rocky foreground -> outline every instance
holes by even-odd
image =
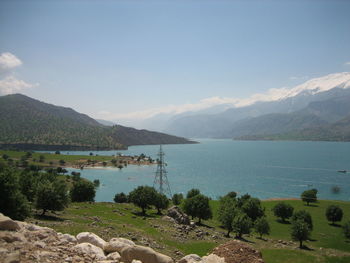
[[[75,236],[59,233],[50,228],[13,220],[0,213],[0,262],[8,263],[31,262],[61,262],[70,263],[87,262],[110,263],[174,263],[174,260],[169,256],[159,253],[148,247],[137,245],[133,241],[123,238],[112,238],[107,242],[95,234],[90,232],[83,232]],[[214,249],[213,253],[203,257],[194,254],[188,255],[176,262],[179,263],[263,263],[260,253],[244,243],[237,241],[232,241]]]

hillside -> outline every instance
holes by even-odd
[[[39,150],[64,150],[117,149],[123,149],[127,146],[141,144],[156,144],[191,143],[186,139],[155,132],[151,132],[144,130],[141,131],[134,129],[121,126],[109,127],[102,125],[95,120],[84,114],[79,113],[70,108],[61,107],[45,103],[20,94],[14,94],[0,97],[0,146],[3,148],[15,148]]]

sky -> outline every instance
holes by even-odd
[[[350,1],[341,0],[318,1],[314,0],[226,1],[220,0],[206,1],[182,0],[174,1],[96,1],[62,1],[0,0],[0,94],[22,93],[36,99],[57,105],[70,107],[94,117],[118,121],[123,119],[146,118],[159,113],[180,112],[186,110],[194,110],[253,96],[258,93],[268,93],[270,89],[291,88],[310,79],[333,73],[350,71]]]

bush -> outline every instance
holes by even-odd
[[[275,216],[281,218],[284,223],[286,219],[290,218],[293,214],[294,209],[291,205],[284,202],[279,202],[279,203],[275,205],[272,209],[273,212]]]
[[[225,195],[225,197],[229,197],[235,199],[237,197],[237,193],[233,191],[230,192]]]
[[[16,220],[23,220],[30,215],[30,207],[28,202],[25,196],[21,193],[18,174],[14,171],[6,168],[0,170],[0,212]]]
[[[209,198],[201,194],[198,194],[191,198],[187,198],[184,203],[184,209],[185,213],[191,216],[192,216],[192,218],[196,217],[199,219],[198,223],[201,223],[202,218],[204,220],[212,218],[212,213],[211,209],[209,205]]]
[[[172,201],[174,205],[180,205],[182,200],[183,200],[183,194],[179,193],[180,194],[174,194],[172,198]]]
[[[96,189],[97,188],[100,186],[100,180],[99,179],[95,179],[93,182],[93,183]]]
[[[233,229],[232,223],[234,218],[237,213],[236,204],[235,199],[232,198],[226,195],[225,197],[220,198],[220,200],[218,212],[218,219],[222,225],[227,231],[226,237],[227,236],[228,238]]]
[[[343,216],[343,212],[341,208],[339,206],[331,205],[326,209],[326,216],[328,221],[332,221],[333,226],[335,222],[337,222],[341,221]]]
[[[156,191],[153,187],[145,186],[139,186],[131,192],[130,191],[129,197],[129,201],[133,203],[142,209],[142,214],[145,215],[146,213],[146,209],[148,209],[150,205],[152,205],[153,204],[156,197],[157,192]]]
[[[242,238],[242,235],[245,234],[249,234],[251,231],[253,225],[251,220],[246,214],[242,213],[234,217],[232,225],[233,226],[233,230],[238,238]]]
[[[254,225],[255,230],[260,236],[261,239],[263,235],[269,235],[270,231],[270,227],[268,222],[265,217],[262,217],[257,219]]]
[[[93,202],[95,197],[96,192],[94,183],[83,179],[74,182],[70,193],[72,202],[89,202],[89,201]]]
[[[304,222],[308,224],[310,231],[313,229],[313,225],[311,216],[308,212],[304,210],[301,210],[294,213],[291,219],[292,221],[292,223],[298,220],[304,221]]]
[[[153,205],[156,207],[158,214],[161,214],[161,210],[164,209],[168,208],[169,204],[169,200],[166,195],[158,193],[157,193],[154,200]]]
[[[47,210],[61,211],[67,206],[69,202],[69,198],[67,185],[62,181],[57,179],[51,182],[46,180],[42,181],[40,185],[38,186],[36,202],[35,205],[37,209],[43,209],[42,215],[44,215]]]
[[[309,224],[302,220],[299,219],[292,222],[291,234],[292,240],[299,241],[299,247],[301,248],[303,247],[302,242],[308,240],[309,238],[311,229],[309,228]]]
[[[114,198],[114,202],[119,203],[126,203],[128,202],[128,198],[126,194],[122,192],[121,193],[117,193]]]
[[[187,198],[191,198],[195,196],[200,194],[200,190],[198,189],[194,189],[194,188],[190,190],[189,190],[187,194]]]
[[[317,202],[317,191],[318,193],[317,189],[310,189],[312,190],[307,190],[302,193],[301,196],[302,201],[306,202],[308,206],[310,204],[308,203],[313,203]]]

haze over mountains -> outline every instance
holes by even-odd
[[[139,130],[118,125],[112,127],[103,125],[86,115],[77,112],[70,108],[61,107],[45,103],[20,94],[15,94],[0,97],[0,147],[38,150],[91,150],[98,149],[102,150],[121,149],[131,145],[192,143],[186,139],[157,132],[153,132],[145,130]]]
[[[282,88],[270,90],[269,94],[261,94],[248,99],[238,100],[232,104],[224,104],[196,112],[186,112],[176,115],[160,118],[157,123],[158,116],[144,121],[146,125],[148,120],[154,128],[174,135],[192,138],[227,138],[250,139],[286,139],[309,140],[348,140],[348,121],[350,117],[350,72],[343,72],[329,75],[308,81],[291,89]],[[337,133],[331,132],[336,127]]]

